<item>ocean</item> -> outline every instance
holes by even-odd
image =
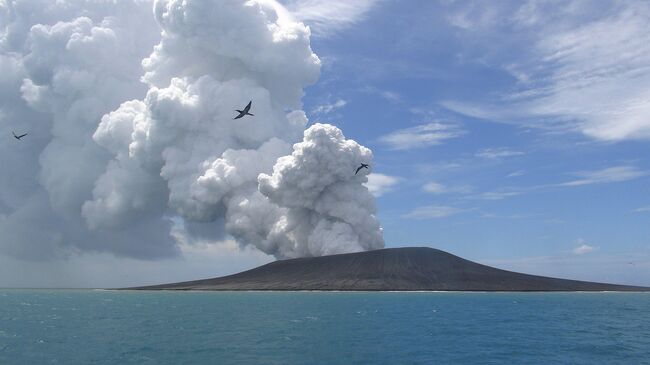
[[[377,292],[157,292],[79,290],[0,290],[0,364],[446,364],[650,364],[650,293],[461,293],[429,292],[411,293]]]

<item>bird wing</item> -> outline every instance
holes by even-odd
[[[249,112],[248,111],[250,110],[252,103],[252,99],[246,106],[243,110],[243,112],[244,114]]]
[[[241,118],[246,114],[239,112],[241,113],[234,118],[232,119],[237,119]]]
[[[27,133],[23,134],[19,136],[17,136],[17,138],[21,138],[27,135]]]
[[[355,172],[355,176],[363,167],[364,166],[361,166],[357,168]]]

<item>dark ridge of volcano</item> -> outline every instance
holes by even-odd
[[[281,260],[233,275],[209,279],[141,287],[130,289],[149,290],[318,290],[331,291],[335,290],[348,291],[650,291],[650,287],[644,287],[599,283],[544,277],[507,271],[472,262],[440,250],[422,247],[406,247],[327,256]]]

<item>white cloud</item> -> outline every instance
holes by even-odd
[[[561,132],[579,132],[601,141],[650,140],[650,76],[650,4],[646,2],[625,2],[593,8],[575,3],[557,9],[557,3],[552,9],[524,4],[512,18],[513,9],[506,9],[495,19],[513,18],[515,22],[487,22],[485,27],[463,27],[469,32],[519,32],[522,52],[509,52],[515,56],[506,60],[504,68],[519,80],[515,90],[490,103],[471,103],[449,100],[440,104],[451,110],[470,116],[532,127],[548,128]],[[533,48],[528,46],[533,38]]]
[[[466,132],[456,124],[447,124],[439,122],[432,122],[430,123],[404,129],[401,129],[380,137],[380,141],[397,150],[401,150],[431,146],[440,144],[447,140],[459,137]]]
[[[376,197],[378,197],[392,190],[394,187],[401,179],[397,177],[376,173],[372,173],[368,175],[368,182],[364,184],[372,194]]]
[[[498,2],[494,2],[489,6],[485,6],[481,3],[465,2],[452,2],[446,2],[446,5],[453,7],[446,17],[447,21],[453,26],[465,30],[479,30],[484,29],[492,25],[496,22],[502,20],[499,13],[499,10],[502,4]]]
[[[525,153],[523,152],[512,150],[506,147],[500,147],[496,148],[488,148],[478,151],[475,156],[488,159],[499,159],[504,158],[524,155]]]
[[[641,207],[634,210],[636,212],[650,212],[650,206],[644,206],[646,207]]]
[[[293,16],[307,24],[316,36],[328,36],[344,29],[364,19],[365,15],[380,1],[376,0],[357,0],[353,1],[339,0],[287,0],[283,2]]]
[[[441,194],[446,192],[447,188],[443,185],[439,183],[433,182],[431,182],[426,184],[421,188],[426,192],[427,192],[435,194]]]
[[[389,101],[394,102],[398,102],[402,100],[401,95],[395,92],[389,91],[381,91],[380,94],[383,98]]]
[[[592,252],[598,248],[589,245],[585,243],[584,239],[579,239],[578,242],[579,246],[575,247],[572,251],[575,255],[583,255]]]
[[[371,86],[366,86],[362,88],[361,87],[360,91],[371,94],[377,95],[386,100],[393,103],[402,103],[402,97],[399,93],[392,91],[388,90],[384,90]]]
[[[476,196],[476,198],[484,200],[501,200],[510,197],[521,195],[523,193],[516,191],[508,191],[504,192],[494,191],[492,192],[485,192],[480,194]]]
[[[434,182],[429,182],[422,187],[423,191],[434,194],[439,194],[456,193],[463,194],[471,192],[473,189],[472,187],[467,185],[453,186],[447,186],[440,183]]]
[[[321,105],[313,109],[312,112],[314,114],[327,114],[332,112],[345,106],[347,103],[345,100],[341,99],[337,99],[335,102]]]
[[[512,219],[512,220],[525,218],[526,216],[519,214],[502,215],[491,213],[483,213],[482,212],[481,217],[485,218],[496,219]]]
[[[589,136],[603,140],[650,139],[650,91],[647,86],[650,82],[650,4],[639,2],[622,7],[617,14],[612,14],[570,30],[553,34],[541,39],[537,46],[550,72],[550,84],[539,90],[541,95],[530,102],[529,109],[536,114],[571,118],[579,121],[581,130]]]
[[[525,171],[521,170],[519,170],[508,174],[506,177],[510,178],[515,177],[517,177],[525,175]]]
[[[462,101],[452,100],[445,100],[438,102],[442,107],[460,114],[476,118],[490,120],[498,122],[507,122],[520,116],[523,112],[516,107],[510,108],[505,108],[489,104],[487,105]]]
[[[500,200],[511,197],[518,196],[533,191],[537,191],[541,189],[582,186],[596,184],[623,182],[650,175],[650,171],[641,170],[633,166],[624,165],[606,168],[599,170],[573,172],[573,174],[579,178],[567,182],[555,184],[539,185],[528,187],[508,187],[501,190],[485,192],[468,196],[467,198],[492,201]],[[444,191],[444,186],[434,183],[430,188],[431,192],[440,191]],[[517,171],[514,176],[520,176]]]
[[[427,219],[431,219],[442,218],[457,214],[467,210],[454,207],[446,206],[430,205],[428,206],[419,207],[404,215],[405,218],[421,220]]]
[[[578,186],[596,184],[606,183],[623,182],[649,175],[648,171],[639,170],[637,167],[623,165],[625,166],[617,166],[591,171],[580,171],[573,174],[579,177],[578,179],[556,185],[559,186]]]

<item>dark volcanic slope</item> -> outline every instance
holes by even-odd
[[[650,291],[650,288],[567,280],[530,275],[506,271],[475,263],[436,249],[435,248],[404,248],[386,249],[357,253],[276,261],[254,269],[225,277],[136,288],[151,290],[357,290],[366,291],[389,290],[403,291],[426,290],[457,291]]]

